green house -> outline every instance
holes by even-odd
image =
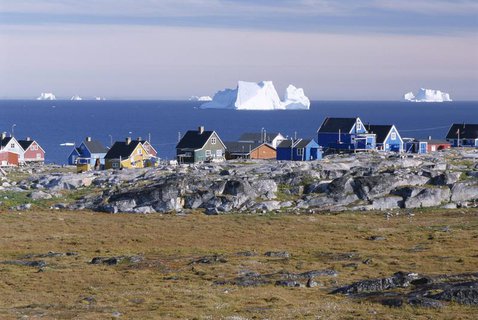
[[[176,146],[177,158],[178,163],[194,163],[209,162],[224,161],[226,147],[215,131],[205,131],[203,125],[196,130],[187,131]]]

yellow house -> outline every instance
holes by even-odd
[[[126,138],[126,141],[118,141],[114,143],[114,144],[107,153],[105,157],[105,168],[108,169],[133,168],[141,168],[145,167],[150,160],[151,156],[144,147],[141,141],[132,141],[131,138]]]

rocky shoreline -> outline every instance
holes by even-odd
[[[49,200],[53,209],[88,210],[115,213],[155,213],[184,212],[200,210],[207,214],[288,212],[295,213],[312,213],[325,211],[409,209],[435,207],[445,208],[478,207],[478,149],[455,149],[425,155],[404,155],[372,153],[327,156],[323,160],[311,162],[245,161],[231,161],[215,164],[185,165],[162,165],[157,168],[97,171],[78,174],[70,172],[57,172],[53,169],[31,168],[10,169],[5,176],[1,177],[0,192],[14,192],[23,193],[34,202]],[[81,190],[82,196],[70,201],[63,201],[66,195]],[[19,210],[31,208],[31,202],[11,208]],[[25,177],[17,180],[10,178],[20,170]]]

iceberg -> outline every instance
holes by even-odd
[[[56,98],[54,94],[52,93],[41,93],[39,97],[38,96],[37,100],[56,100]]]
[[[310,100],[306,97],[302,88],[297,88],[293,85],[289,85],[284,95],[284,99],[281,100],[276,90],[272,81],[262,81],[257,83],[253,82],[239,81],[236,89],[227,89],[217,92],[214,96],[212,100],[201,105],[200,108],[205,109],[224,109],[247,110],[308,110],[310,107]]]
[[[107,100],[103,97],[97,96],[96,96],[95,95],[94,100],[99,101]]]
[[[404,94],[403,98],[405,101],[414,102],[451,102],[452,100],[449,94],[438,90],[420,88],[416,95],[412,92],[407,92],[409,93]]]
[[[212,101],[212,98],[209,96],[191,96],[189,99],[189,101],[201,101],[205,102],[208,101]]]
[[[72,96],[70,100],[78,101],[83,99],[79,96],[77,95],[73,95],[75,96]]]

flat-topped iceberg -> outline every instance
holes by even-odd
[[[439,90],[427,89],[421,88],[417,93],[416,95],[411,92],[406,93],[403,97],[405,101],[414,102],[450,102],[452,101],[449,94],[441,91]]]
[[[38,98],[37,96],[37,100],[56,100],[56,96],[52,93],[41,93],[41,94]]]
[[[257,83],[253,82],[239,81],[236,89],[226,89],[222,91],[218,91],[214,96],[212,101],[202,104],[200,108],[209,109],[225,109],[248,110],[308,110],[310,107],[310,100],[306,97],[302,88],[297,88],[293,85],[289,85],[285,93],[283,101],[280,99],[272,81],[262,81]]]
[[[189,99],[189,101],[212,101],[212,98],[209,96],[191,96]]]

